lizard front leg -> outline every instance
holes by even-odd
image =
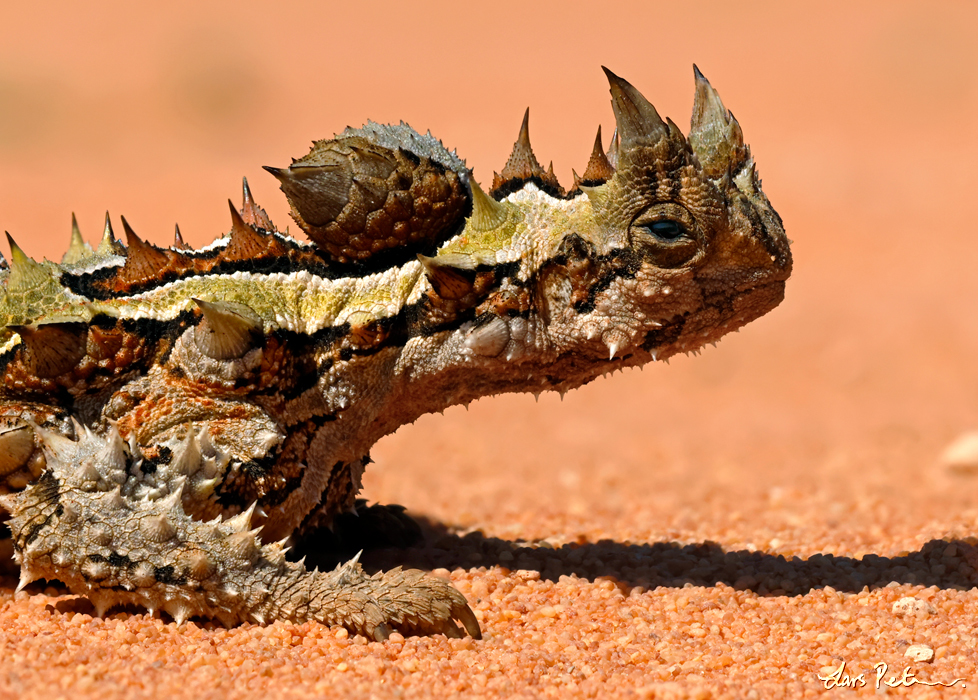
[[[128,496],[124,484],[140,466],[113,428],[105,438],[83,429],[77,442],[36,425],[32,428],[42,443],[47,465],[40,478],[21,493],[4,495],[0,503],[10,513],[16,561],[21,565],[21,586],[37,578],[59,579],[74,592],[88,596],[101,614],[117,605],[133,604],[168,612],[179,623],[191,616],[215,617],[229,625],[244,621],[264,622],[275,619],[299,622],[314,620],[343,626],[377,640],[385,639],[393,629],[406,634],[433,633],[462,636],[457,620],[472,637],[482,636],[476,618],[462,595],[447,582],[419,571],[397,570],[367,576],[355,559],[328,572],[307,571],[301,562],[288,562],[284,542],[261,545],[258,529],[251,529],[252,508],[227,520],[198,521],[186,515],[184,485],[162,498]],[[201,453],[192,436],[170,448],[178,450]]]

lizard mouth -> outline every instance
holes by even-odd
[[[729,318],[727,328],[721,331],[724,333],[742,326],[769,312],[780,304],[784,297],[786,284],[786,279],[775,279],[742,292],[734,296],[731,302],[733,313]]]
[[[703,317],[709,331],[700,331],[694,336],[684,332],[683,339],[691,346],[682,350],[688,352],[694,349],[698,349],[708,343],[715,343],[723,336],[744,326],[754,320],[766,314],[780,304],[784,297],[785,289],[785,279],[775,279],[735,294],[718,306],[708,306],[698,315]],[[697,338],[703,338],[699,343],[695,342]]]
[[[716,343],[723,336],[742,327],[773,309],[783,300],[785,289],[785,280],[777,279],[731,295],[709,299],[700,310],[678,315],[662,322],[662,326],[647,333],[642,348],[656,360],[665,359],[679,353],[695,353],[708,344]]]

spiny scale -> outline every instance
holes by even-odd
[[[734,175],[743,169],[750,160],[750,152],[744,141],[743,133],[739,124],[731,112],[725,108],[718,94],[698,68],[694,65],[696,87],[689,140],[705,170],[712,177],[721,177],[725,174]]]
[[[474,179],[470,179],[470,183],[472,195],[472,214],[469,220],[469,226],[478,231],[490,231],[500,228],[506,221],[509,209],[485,193]]]
[[[529,136],[529,108],[527,108],[515,143],[511,154],[501,173],[494,173],[493,183],[489,194],[498,200],[520,189],[528,182],[532,182],[549,194],[556,197],[563,197],[565,193],[553,173],[552,162],[548,171],[543,170],[532,149]]]
[[[170,260],[169,256],[161,249],[152,244],[144,242],[133,230],[125,218],[121,217],[128,248],[128,254],[125,264],[120,272],[120,280],[125,284],[134,286],[139,284],[157,278],[161,270],[165,270],[169,266]]]
[[[62,264],[74,264],[91,255],[94,251],[89,244],[85,242],[81,235],[77,222],[75,214],[72,212],[71,234],[70,243],[68,249],[62,258]]]
[[[592,186],[603,184],[610,179],[614,174],[614,169],[605,154],[602,145],[601,128],[599,125],[597,132],[591,156],[581,179],[581,184]]]
[[[228,360],[242,357],[246,352],[258,345],[257,338],[261,336],[263,328],[260,320],[254,312],[245,305],[226,302],[209,302],[194,298],[194,302],[202,312],[203,320],[196,330],[195,338],[202,352],[213,359]]]
[[[126,256],[126,249],[115,237],[112,227],[109,212],[106,210],[103,234],[95,253],[102,255],[113,255]]]
[[[642,143],[655,143],[667,135],[668,131],[667,127],[652,104],[637,90],[629,83],[613,73],[608,68],[603,68],[610,83],[613,108],[622,149],[627,151]]]
[[[9,232],[5,232],[11,252],[9,276],[7,280],[7,291],[10,292],[26,290],[40,285],[49,279],[50,275],[43,266],[32,259],[19,247]]]
[[[263,208],[257,205],[253,197],[246,177],[242,178],[243,201],[241,215],[244,222],[251,226],[271,231],[276,230],[270,219]]]
[[[86,334],[83,324],[75,323],[50,323],[41,325],[8,325],[7,328],[19,334],[22,342],[21,359],[31,372],[40,378],[50,378],[59,376],[73,369],[86,354]]]
[[[613,132],[606,156],[612,169],[616,169],[618,161],[619,137],[617,127]]]
[[[243,216],[229,199],[228,203],[232,224],[229,242],[225,250],[225,259],[230,260],[244,260],[258,258],[268,254],[280,255],[284,252],[284,248],[277,246],[274,237],[262,233],[244,220]]]
[[[172,246],[174,250],[182,251],[191,250],[191,248],[184,240],[181,234],[178,224],[175,224],[174,237],[174,242]]]

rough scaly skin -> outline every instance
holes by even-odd
[[[304,244],[278,232],[247,190],[228,234],[200,251],[190,251],[179,236],[168,250],[141,241],[125,221],[127,247],[115,239],[110,223],[95,251],[73,230],[71,246],[60,264],[34,262],[11,241],[11,263],[0,272],[0,488],[23,585],[36,578],[59,579],[104,610],[125,603],[166,610],[178,623],[197,614],[225,622],[315,619],[383,639],[392,631],[480,636],[479,625],[463,597],[447,582],[418,571],[395,570],[368,577],[354,560],[330,572],[311,571],[286,558],[287,547],[354,507],[369,449],[379,438],[426,413],[501,392],[566,391],[619,368],[696,350],[777,306],[792,262],[781,222],[764,195],[740,127],[698,70],[691,132],[686,137],[625,81],[608,72],[618,130],[606,156],[599,136],[587,168],[567,194],[529,147],[528,117],[506,165],[486,195],[457,155],[405,125],[350,128],[285,169],[267,168],[280,180],[295,219],[314,243]]]

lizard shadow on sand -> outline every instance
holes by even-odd
[[[545,542],[521,542],[486,536],[477,530],[460,536],[443,523],[417,516],[407,517],[399,506],[387,506],[382,509],[395,517],[383,516],[379,530],[375,519],[367,517],[348,521],[349,529],[315,538],[293,552],[293,557],[306,556],[306,565],[328,570],[364,549],[360,562],[369,573],[400,566],[430,570],[500,566],[507,569],[537,572],[542,580],[557,582],[561,576],[576,576],[585,580],[612,579],[625,594],[636,588],[700,586],[711,587],[718,583],[764,595],[803,595],[826,586],[846,593],[881,588],[894,583],[937,587],[943,589],[970,590],[978,585],[978,545],[962,540],[931,540],[914,552],[892,557],[869,554],[861,558],[816,553],[804,560],[758,551],[726,551],[717,543],[709,541],[689,544],[667,541],[642,544],[622,543],[610,540],[553,546]],[[82,599],[59,602],[57,610],[90,611],[91,605]],[[14,570],[1,572],[11,578]]]
[[[609,540],[554,547],[546,543],[514,542],[473,532],[462,536],[453,534],[445,524],[414,516],[424,538],[403,549],[384,548],[366,549],[361,560],[368,572],[400,566],[428,569],[476,568],[494,566],[538,572],[541,579],[557,582],[561,576],[575,576],[592,581],[609,576],[626,593],[637,586],[648,590],[657,587],[712,586],[718,583],[764,595],[803,595],[815,589],[829,587],[848,592],[879,588],[895,583],[964,590],[978,586],[978,546],[962,540],[931,540],[914,552],[892,557],[869,554],[861,558],[819,553],[804,559],[755,551],[727,551],[714,541],[688,544],[666,541],[643,544],[622,543]],[[322,566],[335,565],[336,559],[320,561]]]

